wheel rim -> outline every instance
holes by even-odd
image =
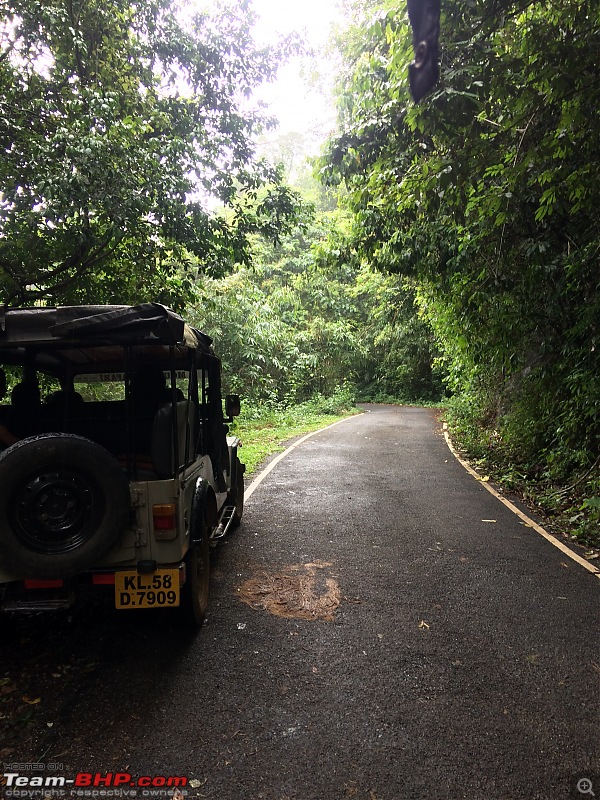
[[[93,537],[103,513],[104,504],[85,474],[61,467],[56,469],[46,469],[30,475],[17,488],[13,495],[12,520],[17,537],[30,549],[45,554],[62,553],[76,549]]]

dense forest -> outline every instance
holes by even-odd
[[[460,0],[442,3],[439,84],[417,105],[410,99],[407,74],[413,48],[405,3],[345,0],[345,20],[331,43],[340,66],[336,85],[337,127],[317,160],[303,166],[302,141],[280,139],[281,148],[265,148],[262,138],[276,124],[252,96],[303,43],[289,36],[266,48],[254,43],[252,4],[233,2],[197,13],[164,0],[134,4],[126,0],[4,0],[0,35],[0,302],[4,304],[161,301],[183,312],[212,335],[225,364],[228,384],[255,405],[292,405],[316,396],[442,403],[465,447],[511,486],[526,487],[547,511],[565,514],[576,534],[593,543],[600,527],[599,219],[600,213],[600,4],[591,0],[557,0],[551,3]]]

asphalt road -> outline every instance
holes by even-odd
[[[279,463],[248,499],[242,527],[214,552],[210,610],[206,624],[196,636],[174,628],[169,617],[98,609],[4,633],[0,648],[3,663],[28,675],[28,691],[41,694],[33,717],[0,744],[5,761],[54,763],[56,773],[128,772],[133,776],[187,776],[189,796],[223,800],[548,800],[600,796],[600,709],[599,581],[524,524],[463,469],[448,450],[433,410],[371,405],[366,413],[313,435]],[[594,781],[587,794],[576,788],[581,778]]]

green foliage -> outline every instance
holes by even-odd
[[[330,396],[338,384],[354,378],[354,363],[360,343],[353,323],[344,316],[343,285],[331,277],[315,271],[306,262],[307,256],[301,249],[296,256],[291,245],[279,262],[257,266],[255,270],[242,269],[223,279],[203,279],[202,284],[202,301],[190,311],[191,320],[215,337],[219,354],[224,363],[229,389],[257,401],[270,402],[303,402],[318,393]]]
[[[439,354],[431,326],[415,306],[416,296],[411,284],[397,275],[383,274],[363,265],[357,274],[354,294],[361,307],[365,310],[360,326],[364,347],[364,354],[358,384],[361,395],[366,399],[382,399],[388,397],[407,402],[439,400],[444,394],[442,374],[436,364]]]
[[[212,335],[224,364],[226,387],[255,402],[292,404],[310,400],[335,406],[342,392],[356,393],[365,399],[383,392],[411,400],[438,398],[442,388],[431,367],[433,347],[431,328],[416,315],[412,294],[396,276],[385,276],[372,270],[323,258],[323,243],[334,237],[342,221],[336,213],[321,215],[318,220],[308,220],[277,247],[257,246],[255,269],[242,269],[222,279],[203,278],[200,284],[202,299],[188,312],[192,322]]]
[[[271,123],[264,115],[248,111],[247,99],[258,84],[273,77],[277,64],[291,46],[288,41],[271,50],[256,48],[251,35],[252,16],[247,2],[221,7],[212,18],[204,12],[187,18],[166,0],[133,4],[126,0],[21,0],[0,3],[0,148],[0,301],[11,304],[51,299],[74,302],[161,300],[177,307],[193,293],[198,262],[206,273],[221,274],[236,262],[250,262],[250,237],[259,232],[276,241],[296,214],[298,197],[282,184],[282,172],[256,157],[254,138]],[[209,195],[224,204],[226,214],[209,213],[207,202]]]
[[[254,282],[252,272],[241,270],[223,279],[203,279],[202,284],[202,301],[187,314],[195,325],[207,331],[215,339],[217,351],[224,364],[224,385],[228,391],[236,392],[254,400],[279,402],[295,393],[295,386],[304,368],[304,359],[292,334],[292,328],[285,316],[289,303],[284,295],[277,298],[277,304],[260,285]]]
[[[303,404],[304,408],[311,414],[328,415],[342,415],[346,414],[355,407],[356,401],[356,392],[352,385],[346,383],[340,386],[336,386],[331,394],[326,397],[321,394],[317,394]]]
[[[531,478],[584,488],[578,477],[597,468],[600,442],[599,328],[600,292],[597,267],[600,250],[600,129],[596,112],[600,99],[597,65],[600,59],[600,6],[585,0],[559,0],[555,3],[499,6],[491,0],[459,1],[442,7],[441,85],[418,107],[409,100],[406,69],[412,55],[405,9],[383,3],[361,16],[341,44],[347,67],[339,82],[339,133],[331,139],[320,163],[321,180],[329,184],[343,183],[354,222],[344,244],[336,248],[378,268],[405,276],[415,284],[418,307],[434,330],[449,390],[462,395],[473,407],[471,439],[483,438],[483,448]]]

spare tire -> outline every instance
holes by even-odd
[[[15,577],[57,578],[77,574],[95,565],[115,544],[128,524],[130,503],[128,479],[112,455],[99,445],[80,436],[51,433],[23,439],[0,454],[0,564]]]

